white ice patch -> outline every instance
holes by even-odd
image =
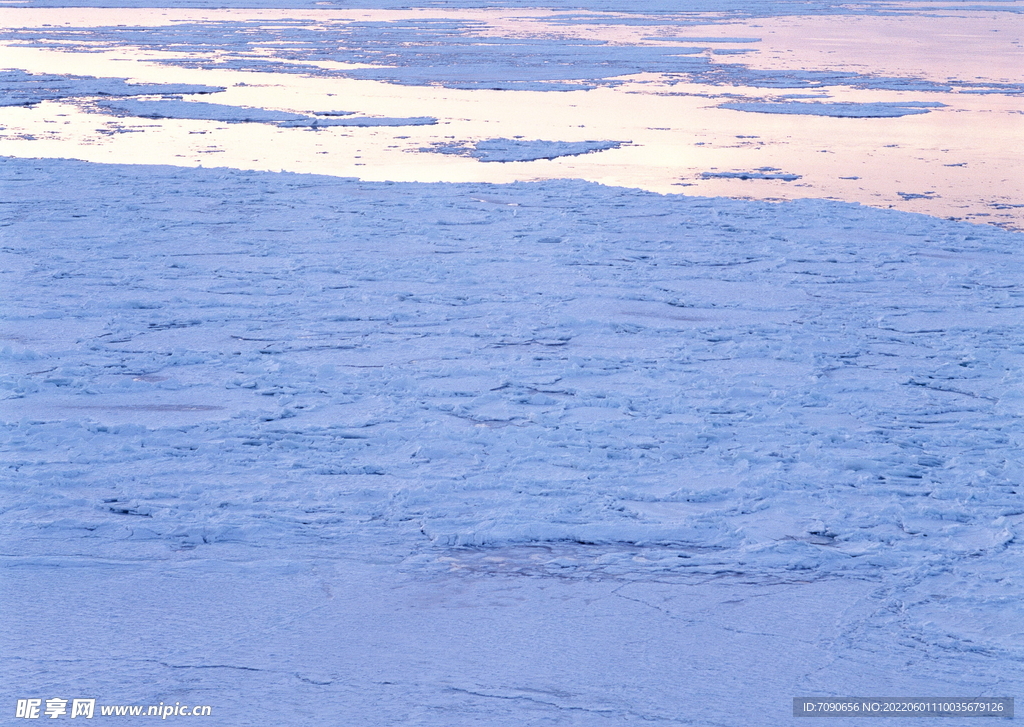
[[[509,162],[547,160],[570,156],[575,156],[618,148],[629,142],[609,141],[585,141],[575,142],[496,138],[480,140],[474,143],[464,142],[441,142],[420,151],[468,156],[483,162]]]
[[[793,181],[801,178],[801,175],[781,171],[780,169],[773,167],[763,167],[750,171],[708,171],[702,172],[701,177],[705,179],[722,178],[727,179],[731,178],[744,180],[755,179],[770,180]]]

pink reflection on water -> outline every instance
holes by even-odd
[[[886,90],[835,86],[809,91],[701,84],[642,73],[618,87],[574,92],[461,90],[287,74],[180,68],[151,62],[170,53],[146,53],[127,47],[97,53],[2,47],[0,65],[37,72],[127,77],[137,81],[202,83],[229,87],[212,102],[300,112],[342,108],[380,116],[435,116],[438,126],[311,130],[188,120],[144,120],[89,113],[71,103],[44,103],[33,109],[0,107],[0,153],[21,156],[58,156],[110,162],[224,166],[355,176],[368,180],[509,182],[514,180],[571,177],[662,192],[768,199],[822,197],[1024,229],[1024,189],[1019,174],[1024,127],[1024,95]],[[0,21],[10,27],[58,24],[82,27],[117,24],[153,25],[202,20],[255,20],[270,24],[289,17],[315,23],[448,17],[487,23],[473,32],[528,37],[571,37],[622,43],[661,44],[650,37],[759,38],[759,43],[716,43],[715,48],[741,48],[751,53],[707,57],[717,64],[739,63],[761,70],[855,71],[866,76],[1009,83],[1024,83],[1024,22],[1018,14],[985,10],[886,16],[800,16],[698,25],[644,27],[546,22],[549,11],[268,11],[133,9],[0,9]],[[582,156],[530,162],[484,163],[469,158],[420,152],[437,142],[517,137],[566,141],[601,139],[631,142],[621,148]],[[946,107],[900,118],[842,118],[754,113],[718,108],[730,95],[777,102],[794,93],[820,94],[824,103],[940,102]]]

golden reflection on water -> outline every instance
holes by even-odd
[[[661,192],[765,199],[828,198],[1024,229],[1024,184],[1019,173],[1024,132],[1024,95],[919,92],[832,87],[814,90],[833,102],[937,101],[947,105],[925,114],[892,118],[839,118],[752,113],[719,108],[725,93],[768,99],[800,90],[669,83],[655,73],[628,77],[622,86],[570,92],[463,90],[289,74],[179,68],[152,62],[169,52],[149,53],[132,48],[86,53],[0,45],[0,67],[48,73],[125,77],[138,82],[201,83],[228,87],[225,92],[196,100],[303,112],[343,109],[376,116],[435,116],[435,126],[293,129],[251,123],[123,118],[88,111],[70,101],[0,109],[0,154],[24,157],[66,157],[98,162],[223,166],[260,170],[282,170],[395,181],[501,182],[570,177]],[[716,61],[769,70],[848,70],[879,76],[1017,83],[1024,81],[1023,20],[1013,13],[992,11],[885,17],[780,17],[702,26],[656,27],[545,24],[546,11],[248,11],[52,9],[0,9],[0,21],[8,27],[58,24],[80,27],[117,24],[150,25],[188,20],[393,19],[440,16],[488,21],[493,34],[552,35],[636,43],[655,35],[695,37],[757,37],[761,42],[715,46],[756,49],[743,55],[713,57]],[[484,163],[470,158],[420,152],[434,143],[514,136],[562,141],[611,140],[631,142],[618,149],[580,156],[530,162]],[[751,171],[765,166],[802,176],[795,181],[702,177],[705,172]],[[318,64],[335,69],[346,66],[337,62]]]

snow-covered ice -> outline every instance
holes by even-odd
[[[840,691],[852,681],[864,692],[962,685],[987,693],[1020,677],[1016,530],[1020,527],[1021,345],[1017,330],[1021,234],[830,202],[763,203],[658,195],[569,181],[505,186],[376,184],[312,176],[5,159],[5,445],[10,454],[5,553],[16,573],[76,564],[84,575],[122,569],[171,588],[175,578],[195,578],[259,600],[308,634],[331,628],[350,645],[354,631],[326,624],[364,617],[346,578],[403,613],[425,597],[433,604],[408,623],[399,617],[395,638],[421,640],[447,610],[450,587],[474,604],[494,587],[532,614],[520,627],[551,629],[565,617],[549,609],[548,588],[575,602],[586,619],[637,619],[612,604],[638,587],[640,604],[697,593],[716,602],[767,596],[779,605],[740,613],[766,620],[754,652],[792,643],[788,612],[819,622],[821,609],[845,592],[865,642],[843,631],[815,631],[806,646],[835,663],[828,675],[793,663],[780,683],[756,681],[760,662],[747,667],[759,710],[703,708],[701,721],[758,717],[765,705],[810,690]],[[600,696],[605,658],[589,661],[567,683],[500,648],[502,668],[483,676],[463,638],[492,640],[499,625],[472,617],[450,634],[462,654],[415,653],[444,668],[398,699],[436,704],[438,724],[468,724],[481,709],[499,725],[583,708],[614,725],[671,713],[684,673],[627,669],[616,697]],[[136,662],[106,655],[80,656],[84,669],[125,700],[145,682],[195,700],[183,665],[265,670],[267,657],[242,657],[225,621],[196,646]],[[246,683],[206,676],[203,692],[274,689],[281,710],[319,693],[332,701],[371,685],[330,657],[295,657],[291,666]],[[302,599],[314,616],[290,615],[292,598],[268,583],[254,596],[245,574],[276,567],[306,590],[324,582],[323,609]],[[8,663],[11,684],[58,686],[76,666],[50,667],[44,680],[23,671],[20,658]],[[165,608],[190,624],[208,598],[171,604],[147,594],[141,607],[152,617]],[[70,597],[52,612],[93,623],[95,603]],[[700,689],[739,686],[710,676],[738,655],[725,644]],[[893,677],[911,642],[929,655],[923,665]],[[678,617],[667,604],[652,609],[651,640]],[[589,646],[566,635],[577,648],[620,649],[601,628]],[[708,651],[701,627],[675,645]],[[378,654],[409,680],[402,652]],[[1002,626],[972,628],[965,609]],[[861,666],[870,653],[884,665],[884,676]],[[485,708],[503,698],[526,707]],[[968,680],[952,674],[967,658]],[[347,593],[337,612],[331,589]],[[533,689],[560,693],[534,701]]]
[[[1013,116],[1019,79],[935,77],[759,67],[749,54],[714,62],[719,45],[756,47],[791,20],[787,3],[704,2],[689,27],[656,1],[613,16],[573,10],[543,16],[546,37],[521,36],[476,17],[258,20],[218,16],[150,25],[16,26],[1,33],[7,59],[0,160],[0,430],[4,454],[1,723],[13,723],[17,698],[96,698],[99,704],[211,704],[216,725],[791,725],[793,696],[1013,696],[1024,681],[1021,558],[1024,396],[1024,232],[832,199],[752,200],[597,183],[569,164],[655,164],[657,135],[620,133],[589,106],[586,129],[567,115],[585,97],[635,100],[629,114],[653,126],[662,101],[749,124],[708,150],[694,148],[688,182],[795,189],[816,174],[796,151],[783,164],[755,149],[785,124],[913,124],[992,104],[993,129]],[[306,168],[313,151],[351,156],[377,144],[379,157],[505,177],[409,181],[387,164]],[[919,17],[895,4],[810,2],[798,11],[830,18]],[[216,169],[181,160],[176,133],[223,144]],[[292,155],[288,173],[239,168],[231,138],[247,153]],[[636,40],[560,39],[551,28],[603,24]],[[507,93],[515,121],[458,115],[494,100]],[[898,203],[925,204],[939,195],[925,182],[893,192]],[[518,105],[549,104],[548,133]],[[688,75],[656,83],[622,74],[683,72]],[[975,163],[967,145],[941,174]],[[1001,205],[1024,204],[1009,180]],[[60,56],[94,62],[68,74]],[[603,0],[589,11],[626,10]]]

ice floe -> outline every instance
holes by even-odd
[[[897,77],[846,70],[761,69],[742,64],[717,61],[708,56],[731,51],[717,47],[726,42],[754,46],[755,38],[701,38],[700,42],[670,37],[657,39],[686,45],[651,44],[648,40],[613,43],[595,39],[552,37],[543,33],[522,38],[482,32],[482,23],[466,19],[424,18],[413,20],[332,21],[286,20],[265,28],[257,21],[193,21],[150,27],[125,25],[89,28],[89,49],[132,47],[166,55],[161,62],[182,67],[307,74],[382,81],[395,84],[467,89],[558,91],[586,90],[620,85],[624,76],[643,73],[661,73],[680,82],[772,88],[819,88],[834,86],[881,90],[945,92],[953,89],[1015,94],[1024,92],[1024,84],[975,79],[950,78],[940,82],[914,76]],[[0,40],[38,48],[67,49],[83,39],[74,27],[0,28]],[[607,21],[599,15],[562,19],[563,23]],[[643,19],[648,24],[679,22],[675,16]],[[329,62],[368,65],[348,68],[327,67]],[[556,25],[558,15],[545,20]]]
[[[929,113],[930,109],[945,107],[945,104],[938,102],[901,102],[895,103],[877,102],[863,103],[841,102],[826,103],[822,102],[747,102],[731,101],[718,105],[722,108],[748,112],[778,114],[810,115],[847,118],[888,118]]]
[[[701,177],[708,179],[712,178],[755,179],[793,181],[801,178],[801,175],[783,172],[777,168],[771,167],[761,167],[756,170],[750,171],[706,171],[701,173]]]
[[[430,147],[421,150],[435,153],[452,154],[471,157],[483,162],[505,162],[530,161],[582,155],[621,147],[626,142],[612,141],[588,141],[574,142],[494,138],[481,140],[474,143],[464,142],[440,142]]]
[[[125,79],[29,73],[18,69],[0,70],[0,106],[28,106],[47,101],[87,97],[123,97],[149,95],[210,94],[225,91],[224,87],[195,84],[148,84],[128,83]]]
[[[396,118],[356,116],[348,113],[328,112],[312,116],[268,109],[235,106],[202,102],[175,100],[133,100],[101,101],[93,105],[97,108],[123,115],[151,118],[211,120],[232,123],[243,123],[252,122],[276,124],[283,127],[308,127],[312,128],[340,126],[366,127],[379,126],[407,126],[436,124],[438,119],[431,117]]]

